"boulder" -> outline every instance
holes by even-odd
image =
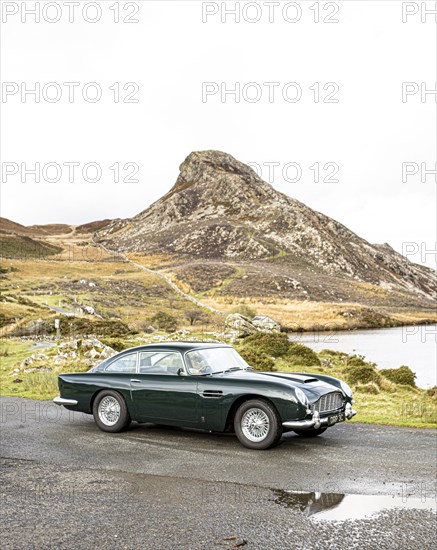
[[[63,362],[68,359],[68,355],[63,353],[61,353],[59,354],[54,356],[53,359],[54,364],[59,364]]]
[[[270,317],[261,315],[253,318],[252,323],[259,331],[268,333],[281,332],[281,325]]]
[[[98,350],[99,351],[104,350],[102,349],[106,346],[96,338],[90,337],[92,338],[85,338],[80,341],[80,346],[83,352],[84,351],[85,351],[93,349],[93,348]]]
[[[257,327],[246,317],[238,313],[234,313],[227,316],[225,323],[226,332],[228,332],[233,336],[237,338],[242,338],[250,335],[257,332]]]
[[[99,350],[98,352],[95,348],[92,348],[92,349],[88,351],[84,354],[86,358],[87,357],[88,357],[92,359],[96,359],[95,358],[100,356]]]
[[[100,355],[100,359],[103,360],[107,359],[111,357],[117,353],[115,350],[108,346],[105,346],[101,352]]]

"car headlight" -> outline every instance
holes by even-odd
[[[348,384],[343,381],[340,381],[340,384],[343,391],[347,396],[351,398],[353,394],[352,390]]]
[[[297,398],[303,405],[307,406],[308,404],[308,399],[305,393],[299,388],[295,388],[295,393]]]

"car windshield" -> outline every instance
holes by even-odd
[[[241,370],[251,368],[244,360],[233,348],[224,347],[222,348],[211,348],[195,350],[191,351],[186,354],[186,359],[187,367],[190,374],[198,375],[202,375],[218,373],[235,370]]]

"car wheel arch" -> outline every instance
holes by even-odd
[[[262,400],[270,404],[278,412],[277,408],[274,402],[268,398],[262,395],[256,394],[245,394],[235,399],[230,408],[227,415],[225,426],[225,432],[233,431],[233,424],[235,415],[239,407],[245,402],[254,399]]]
[[[99,389],[95,391],[91,398],[90,403],[90,407],[91,415],[93,410],[95,400],[96,400],[99,394],[105,391],[110,390],[116,392],[124,401],[129,412],[130,414],[130,410],[128,404],[128,403],[123,394],[119,390],[111,388],[99,388]]]
[[[104,389],[103,388],[99,388],[99,389],[95,391],[91,398],[90,402],[90,406],[89,406],[91,413],[91,415],[93,410],[94,404],[94,403],[97,397]]]

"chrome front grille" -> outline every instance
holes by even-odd
[[[333,392],[322,396],[318,401],[313,404],[313,410],[320,413],[324,413],[336,410],[341,408],[344,406],[344,402],[343,395],[339,392]]]

